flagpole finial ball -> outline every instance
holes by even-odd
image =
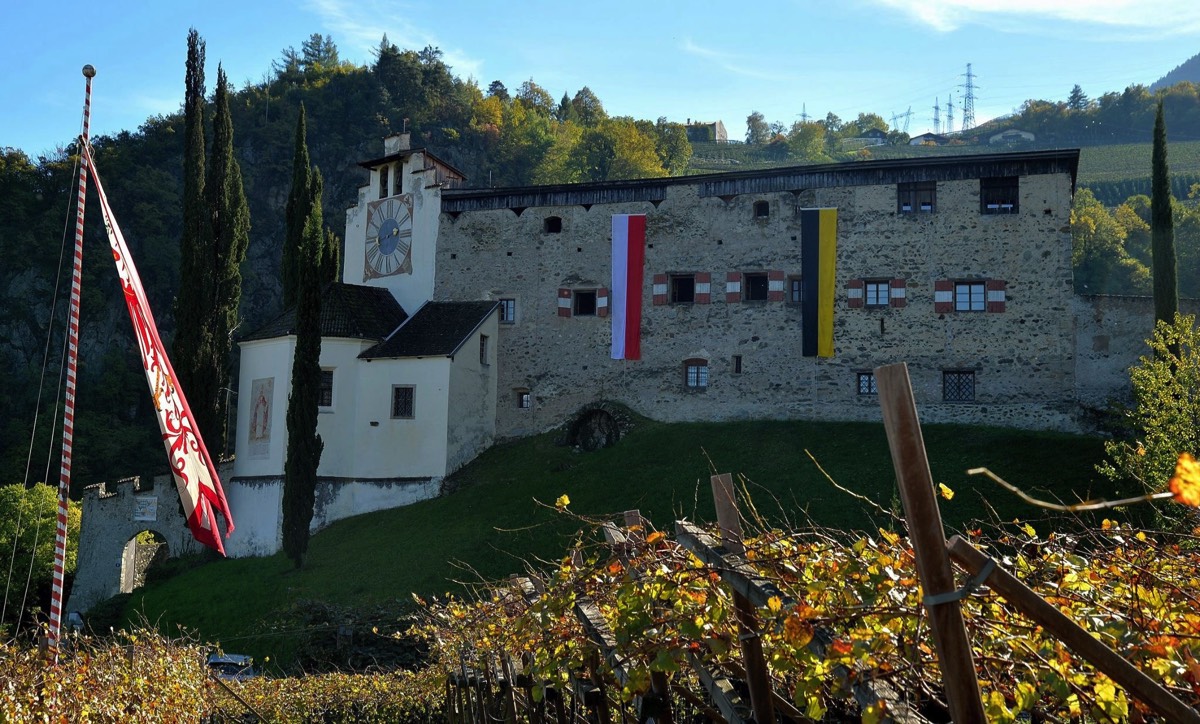
[[[94,67],[90,64],[83,65],[82,71],[83,75],[88,78],[92,78],[96,76],[96,71]]]

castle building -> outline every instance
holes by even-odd
[[[1076,340],[1069,218],[1079,152],[1047,151],[803,166],[697,176],[521,188],[468,189],[462,174],[401,134],[385,140],[384,156],[363,163],[370,176],[347,215],[343,278],[325,291],[322,315],[321,485],[314,528],[348,515],[436,496],[440,480],[498,440],[541,432],[566,422],[591,402],[614,401],[659,420],[810,419],[877,420],[874,367],[907,361],[923,420],[1076,430]],[[283,425],[295,342],[293,312],[289,310],[242,340],[236,460],[227,491],[239,525],[228,547],[234,556],[277,551],[286,430]],[[613,273],[628,249],[638,280],[628,289]],[[637,345],[639,354],[616,353],[615,333]],[[636,219],[637,239],[625,239],[628,219]],[[826,341],[817,354],[817,329]]]
[[[318,530],[338,519],[435,497],[443,479],[497,441],[538,433],[599,413],[597,402],[617,402],[658,420],[802,419],[879,421],[874,367],[906,361],[923,421],[1074,431],[1088,428],[1088,415],[1128,389],[1127,368],[1136,362],[1154,322],[1150,299],[1076,296],[1072,288],[1070,215],[1079,155],[1074,149],[801,166],[684,177],[503,189],[467,189],[463,174],[401,135],[385,139],[383,156],[359,164],[370,174],[347,215],[342,279],[323,291],[319,433],[324,441],[312,528]],[[295,343],[295,312],[287,310],[241,340],[235,462],[221,474],[238,527],[225,544],[230,556],[268,555],[281,549],[285,419]],[[68,610],[81,610],[130,586],[137,530],[155,530],[178,556],[197,547],[172,515],[174,490],[163,484],[96,486],[85,492],[82,536],[87,540]]]

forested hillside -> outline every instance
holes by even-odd
[[[1187,81],[1196,84],[1200,84],[1200,52],[1171,71],[1150,86],[1150,90],[1156,91],[1173,85],[1180,82]]]
[[[297,50],[285,49],[266,82],[245,86],[231,97],[235,144],[251,212],[252,232],[243,278],[241,335],[280,309],[280,269],[285,203],[291,179],[292,136],[301,102],[306,105],[311,158],[324,174],[326,224],[341,236],[345,216],[367,174],[356,163],[382,154],[382,137],[403,130],[413,133],[413,146],[426,146],[465,172],[472,186],[504,186],[648,177],[684,172],[691,152],[682,124],[609,117],[600,100],[586,86],[557,100],[530,78],[511,92],[498,80],[485,89],[454,75],[437,49],[403,50],[383,38],[369,67],[343,62],[331,38],[313,35]],[[74,146],[52,156],[32,159],[18,149],[0,148],[0,245],[10,261],[0,270],[0,287],[11,302],[0,309],[0,357],[11,374],[0,395],[0,404],[9,413],[0,429],[0,482],[24,480],[38,390],[46,392],[29,479],[55,479],[58,462],[46,462],[51,445],[55,400],[61,397],[55,377],[61,355],[65,283],[49,339],[51,370],[39,383],[68,213],[73,203]],[[79,387],[74,489],[98,480],[162,470],[161,453],[130,330],[93,199],[85,244]],[[182,196],[183,116],[178,113],[149,119],[136,131],[93,139],[99,172],[140,271],[165,339],[174,333],[173,304],[178,287]],[[183,83],[185,48],[181,38],[179,73]],[[222,449],[221,441],[208,441],[211,449]]]
[[[237,336],[253,329],[281,308],[280,266],[285,204],[291,180],[292,138],[301,102],[307,109],[309,152],[324,176],[324,219],[340,236],[346,212],[367,176],[356,162],[381,155],[383,136],[410,130],[413,146],[425,146],[466,173],[471,186],[506,186],[650,177],[754,165],[871,158],[873,153],[842,143],[876,127],[888,132],[889,150],[907,148],[905,134],[890,131],[881,116],[869,112],[845,122],[835,116],[785,127],[751,112],[746,144],[706,144],[700,152],[716,159],[716,163],[691,165],[692,148],[682,124],[611,116],[587,86],[556,97],[529,78],[511,90],[498,80],[484,87],[454,75],[436,48],[404,50],[383,38],[369,66],[344,62],[331,38],[313,35],[298,50],[286,49],[263,82],[245,86],[231,95],[235,151],[242,169],[252,225]],[[0,484],[25,479],[30,437],[39,390],[45,391],[29,480],[54,479],[57,462],[47,463],[55,420],[65,292],[60,291],[55,315],[50,313],[71,204],[74,147],[33,160],[17,149],[0,148],[0,244],[9,262],[0,269],[0,286],[10,303],[0,308],[0,358],[11,372],[0,399],[8,414],[0,428]],[[75,486],[162,469],[157,436],[127,320],[93,201],[85,252]],[[93,140],[105,188],[138,264],[164,337],[174,334],[174,302],[178,288],[182,197],[183,117],[178,113],[148,119],[139,129]],[[1090,100],[1079,90],[1068,102],[1028,101],[1020,114],[990,128],[1022,127],[1057,145],[1148,139],[1157,95],[1165,98],[1170,139],[1200,138],[1200,89],[1184,82],[1154,95],[1141,85]],[[1126,262],[1126,256],[1145,264],[1133,218],[1118,209],[1125,235],[1100,233],[1117,229],[1083,196],[1081,215],[1094,220],[1100,232],[1076,237],[1077,262],[1100,258],[1096,280],[1086,283],[1087,291],[1141,291],[1141,269]],[[1189,217],[1177,222],[1182,258],[1189,248]],[[1181,258],[1181,292],[1200,293],[1183,275],[1188,263]],[[52,369],[43,381],[41,365],[48,344]],[[185,54],[181,38],[179,72],[182,86]],[[222,441],[209,440],[210,449],[223,449]],[[46,332],[52,316],[58,326]]]

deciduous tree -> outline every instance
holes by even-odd
[[[747,118],[747,124],[746,143],[750,145],[761,145],[766,143],[770,140],[771,134],[768,124],[763,114],[757,111],[752,111]]]
[[[1138,480],[1152,491],[1164,490],[1175,468],[1177,457],[1182,452],[1200,455],[1200,363],[1200,333],[1192,316],[1176,314],[1170,322],[1159,321],[1148,343],[1150,350],[1129,373],[1135,401],[1124,420],[1128,431],[1127,439],[1109,441],[1105,445],[1108,461],[1099,466],[1101,471],[1113,479],[1130,478]]]
[[[53,571],[55,539],[54,533],[57,517],[57,488],[40,483],[27,488],[22,485],[6,485],[0,488],[0,551],[4,551],[2,570],[7,571],[4,588],[3,618],[0,622],[0,630],[20,619],[32,608],[42,605],[38,591],[50,582]],[[75,570],[80,517],[79,505],[71,500],[68,509],[68,529],[66,557],[66,572]]]

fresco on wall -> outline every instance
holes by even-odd
[[[255,459],[265,459],[269,457],[270,451],[270,441],[273,412],[272,406],[274,377],[253,380],[251,390],[252,407],[248,435],[248,457]]]

